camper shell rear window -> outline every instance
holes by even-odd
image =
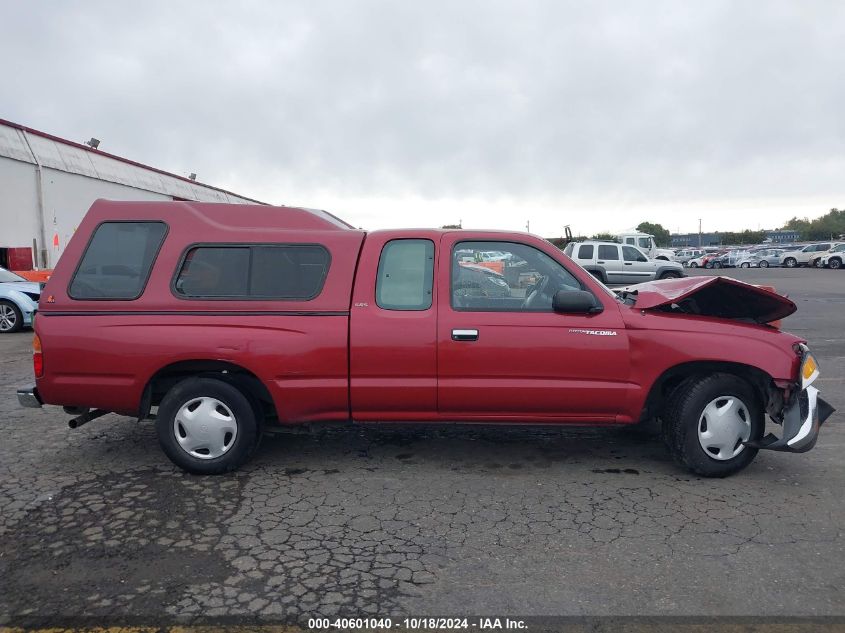
[[[74,273],[68,288],[68,295],[74,300],[135,300],[143,294],[154,262],[163,243],[168,230],[167,224],[160,221],[106,221],[97,226]]]
[[[188,299],[232,300],[292,300],[307,301],[316,298],[322,290],[330,265],[330,253],[324,246],[317,244],[237,243],[206,243],[192,245],[185,251],[172,283],[172,292],[177,298]]]

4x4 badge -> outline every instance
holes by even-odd
[[[611,330],[602,330],[580,329],[569,329],[569,333],[582,334],[597,336],[616,336],[618,332]]]

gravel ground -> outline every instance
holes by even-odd
[[[193,477],[176,470],[159,450],[152,425],[110,415],[71,432],[60,409],[25,410],[17,406],[14,389],[32,382],[29,354],[30,333],[0,336],[0,579],[0,625],[91,616],[103,621],[167,622],[171,616],[200,617],[250,615],[291,622],[318,615],[522,614],[527,615],[845,615],[845,512],[843,508],[845,428],[839,412],[826,424],[816,448],[803,456],[763,452],[743,474],[724,480],[701,480],[675,467],[660,443],[624,430],[435,428],[351,428],[267,437],[255,459],[238,473],[219,477]],[[845,413],[845,271],[771,270],[723,272],[758,283],[770,283],[797,301],[800,310],[783,327],[808,338],[822,365],[822,395]]]

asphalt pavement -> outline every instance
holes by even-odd
[[[791,297],[800,308],[782,327],[807,338],[821,364],[820,391],[839,411],[825,426],[815,450],[803,455],[762,452],[744,473],[722,480],[700,479],[675,466],[659,441],[615,429],[348,428],[266,438],[254,460],[237,473],[216,477],[194,477],[176,470],[159,449],[152,424],[111,415],[71,431],[60,408],[20,409],[14,389],[31,382],[30,333],[0,336],[0,625],[61,622],[83,617],[97,623],[247,616],[300,623],[309,616],[472,614],[567,615],[689,615],[794,616],[845,615],[845,468],[845,271],[771,270],[720,271],[754,283],[767,283]]]

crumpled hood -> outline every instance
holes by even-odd
[[[41,295],[41,288],[39,283],[35,282],[0,282],[0,288],[7,290],[16,290],[20,292],[31,293]]]
[[[798,307],[789,299],[772,291],[728,277],[712,276],[714,277],[692,277],[643,283],[623,288],[618,291],[626,300],[634,300],[635,308],[644,310],[660,308],[683,304],[684,312],[699,315],[730,319],[747,320],[762,324],[779,320],[794,313]]]

